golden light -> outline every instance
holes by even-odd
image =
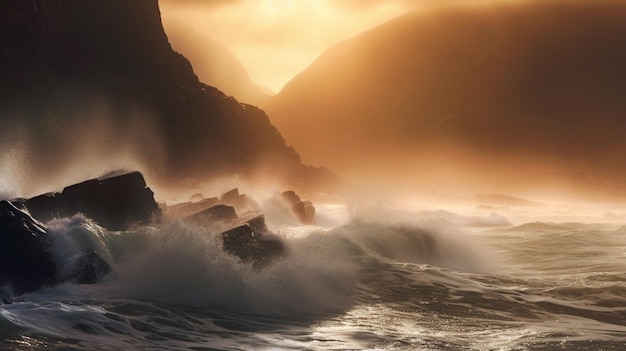
[[[200,2],[192,6],[185,6],[175,0],[159,0],[165,29],[170,21],[181,21],[197,32],[228,47],[243,64],[253,81],[275,92],[279,92],[287,82],[304,69],[327,49],[340,41],[347,39],[397,16],[416,6],[422,1],[408,2],[399,0],[381,1],[346,2],[327,0],[268,0],[221,2],[217,4],[210,2]],[[202,63],[191,62],[196,65]]]

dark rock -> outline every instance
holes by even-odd
[[[28,199],[16,199],[11,202],[0,201],[0,285],[11,287],[13,293],[20,294],[65,281],[72,281],[83,284],[96,283],[100,277],[111,272],[111,267],[95,252],[87,253],[77,259],[74,271],[69,277],[58,277],[58,269],[48,248],[48,232],[45,226],[38,221],[70,216],[81,213],[107,228],[115,230],[123,230],[136,223],[145,223],[159,213],[159,208],[154,200],[152,191],[148,188],[142,175],[138,171],[101,179],[93,179],[67,187],[60,193],[48,193]],[[8,301],[3,291],[1,300]]]
[[[60,218],[65,211],[62,210],[61,204],[60,193],[47,193],[29,199],[24,202],[24,205],[33,217],[37,218],[41,221],[45,222],[54,218]]]
[[[240,194],[238,188],[233,188],[225,193],[220,197],[220,201],[224,202],[225,203],[232,202],[236,202],[240,199]]]
[[[95,284],[105,275],[109,274],[112,270],[109,264],[104,260],[94,251],[92,251],[79,257],[75,264],[74,270],[71,275],[65,280],[76,282],[80,284]]]
[[[261,207],[259,205],[245,194],[240,194],[238,188],[235,188],[223,194],[220,198],[220,202],[234,207],[239,213],[243,213],[249,211],[257,210]]]
[[[243,263],[251,263],[256,268],[263,268],[285,254],[285,250],[283,244],[278,237],[271,235],[255,232],[248,223],[223,232],[221,235],[223,242],[223,247],[224,251],[240,258]]]
[[[229,222],[238,218],[237,214],[234,207],[222,204],[218,204],[195,214],[187,218],[191,221],[200,224],[214,224],[220,222]]]
[[[2,290],[0,290],[0,302],[3,304],[7,304],[12,303],[12,300],[9,292]]]
[[[63,277],[58,276],[59,270],[49,250],[48,239],[50,235],[44,225],[37,221],[26,211],[18,208],[9,201],[0,201],[0,285],[2,289],[0,293],[0,300],[4,303],[10,303],[12,294],[18,295],[28,292],[37,290],[44,286],[57,284],[67,281],[75,282],[81,284],[92,284],[98,282],[101,277],[111,272],[111,267],[94,251],[84,254],[76,260],[73,272],[69,276]]]
[[[268,229],[265,221],[265,217],[262,213],[258,212],[250,212],[243,216],[238,219],[239,223],[244,224],[248,224],[253,231],[259,233],[267,233]]]
[[[14,293],[19,294],[38,289],[45,285],[54,283],[56,268],[55,264],[47,248],[46,240],[48,233],[45,227],[26,212],[18,208],[8,201],[0,201],[0,285],[10,285]]]
[[[132,172],[101,179],[92,179],[66,187],[61,193],[48,193],[22,201],[30,213],[39,220],[46,221],[61,217],[67,217],[80,213],[92,219],[102,226],[112,230],[123,230],[134,224],[147,222],[160,213],[160,209],[154,199],[152,191],[147,186],[142,174],[138,172]]]
[[[187,202],[165,207],[163,213],[165,217],[172,219],[178,219],[185,218],[200,212],[218,204],[219,200],[216,196],[212,198],[209,198],[200,200],[195,202]]]
[[[314,219],[315,213],[315,208],[310,201],[302,201],[298,195],[293,191],[289,190],[282,193],[282,198],[287,204],[290,208],[295,216],[301,223],[306,224],[312,224]]]

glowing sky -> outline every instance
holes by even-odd
[[[181,20],[198,32],[225,45],[232,50],[248,71],[253,82],[267,87],[277,93],[288,81],[305,68],[328,48],[340,41],[347,39],[419,6],[428,1],[424,0],[271,0],[159,0],[163,21],[167,28],[167,22],[173,20]]]

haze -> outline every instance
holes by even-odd
[[[252,81],[268,88],[273,92],[279,92],[286,83],[305,68],[329,47],[342,40],[349,38],[399,15],[416,8],[426,1],[399,0],[373,1],[338,0],[228,0],[222,1],[182,0],[159,0],[163,22],[168,35],[175,36],[174,27],[177,22],[183,22],[198,33],[227,46],[243,64],[249,74]],[[178,47],[186,56],[193,50],[203,50],[200,48]],[[178,42],[174,40],[173,45],[177,49]]]
[[[570,192],[602,194],[601,198],[623,197],[626,178],[621,155],[626,151],[623,95],[626,90],[624,1],[465,1],[449,2],[407,1],[184,1],[160,0],[165,27],[175,39],[176,23],[183,22],[199,35],[226,45],[241,62],[251,81],[279,94],[271,98],[250,101],[263,107],[288,142],[296,148],[305,163],[325,166],[346,176],[373,176],[397,184],[400,174],[407,185],[418,181],[446,192],[463,187],[471,192],[498,191],[521,196],[560,195]],[[179,47],[186,56],[201,47]],[[204,65],[191,59],[196,68]]]

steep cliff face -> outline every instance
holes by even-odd
[[[295,151],[286,145],[280,134],[262,110],[238,102],[214,88],[200,83],[188,61],[181,55],[172,50],[162,26],[157,1],[98,0],[94,1],[68,0],[8,0],[0,3],[0,74],[3,78],[0,83],[0,145],[3,150],[20,150],[0,156],[0,164],[26,167],[30,176],[44,168],[47,177],[62,173],[63,169],[80,167],[76,162],[82,162],[98,171],[119,167],[119,158],[131,159],[142,163],[147,174],[162,177],[190,177],[197,178],[228,173],[249,174],[260,166],[285,170],[279,174],[307,173]],[[15,154],[24,158],[16,163]]]
[[[30,88],[34,82],[54,84],[60,81],[77,84],[81,83],[99,87],[119,86],[120,82],[142,81],[145,86],[198,83],[187,60],[172,50],[161,25],[158,4],[152,1],[98,1],[88,2],[73,0],[28,0],[24,1],[5,1],[2,11],[1,29],[7,41],[2,44],[2,73],[6,78],[3,89],[11,82],[12,88],[19,87]]]

